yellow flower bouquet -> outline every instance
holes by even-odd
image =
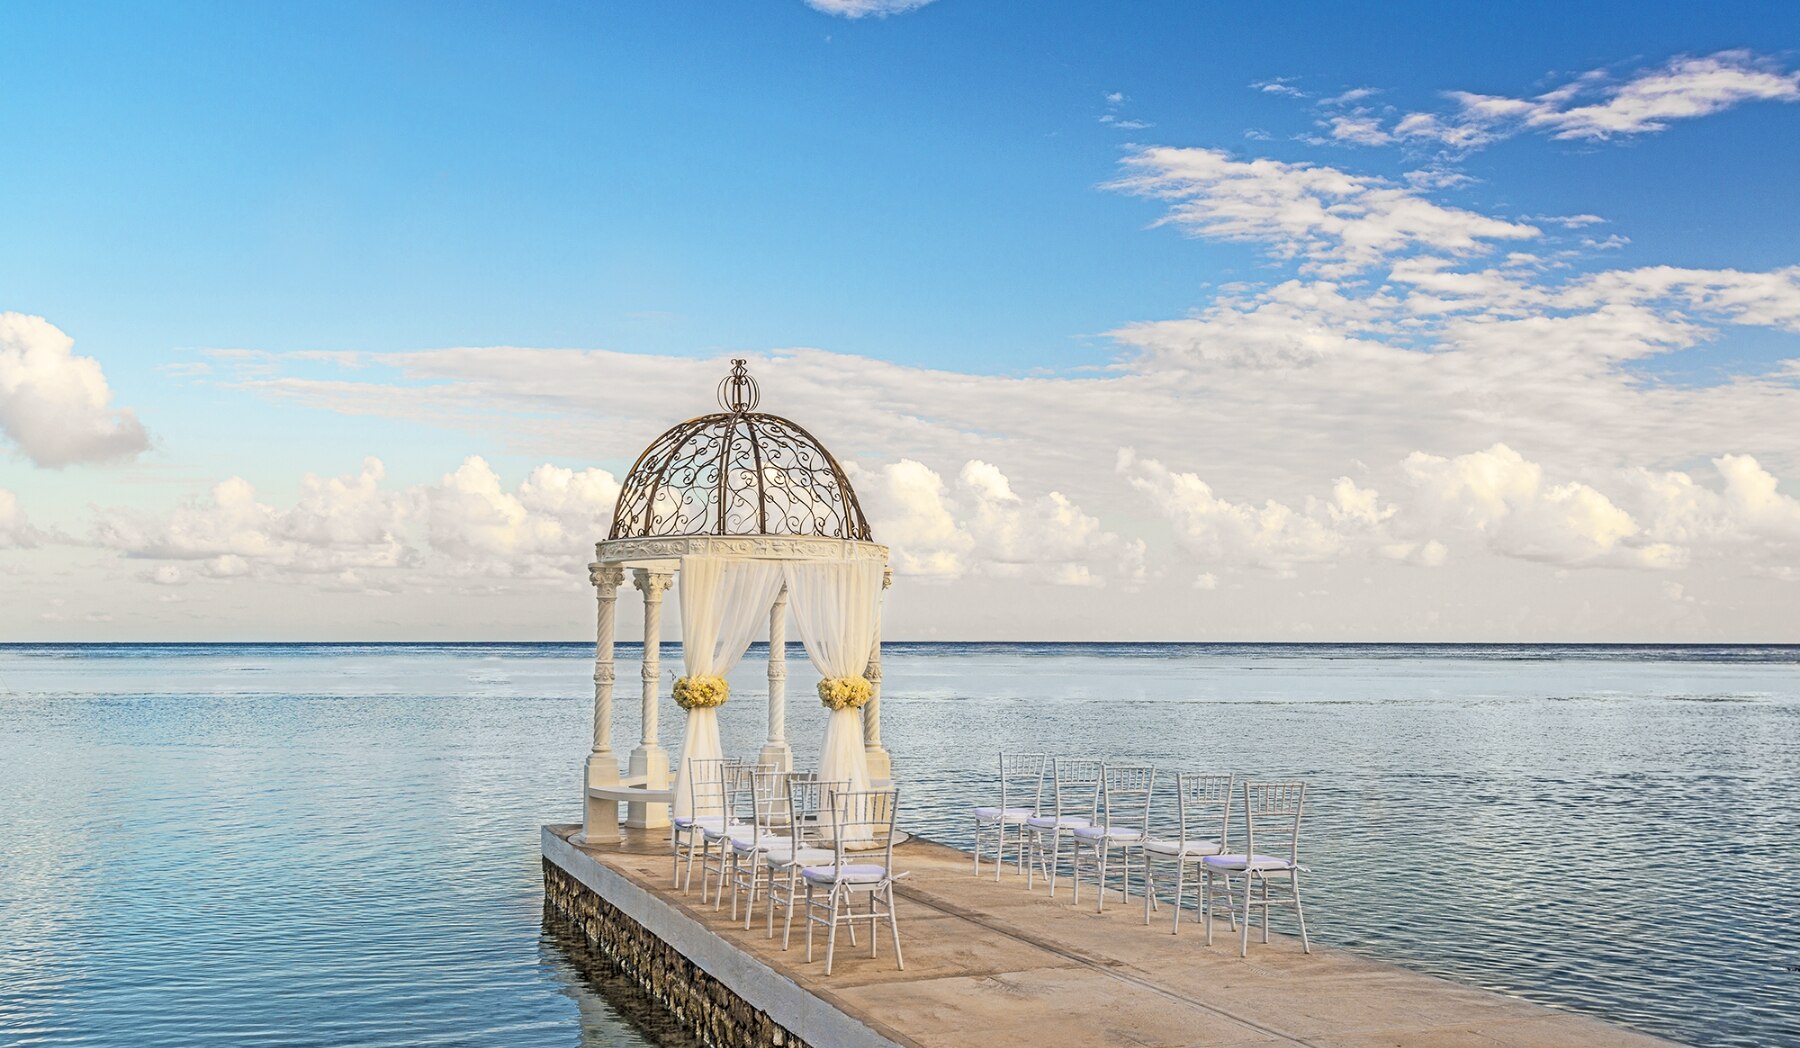
[[[715,708],[724,704],[729,694],[729,686],[724,678],[715,676],[680,677],[674,684],[673,693],[676,703],[685,710]]]
[[[862,707],[871,697],[873,690],[871,682],[860,676],[822,679],[816,687],[822,704],[831,710],[854,709]]]

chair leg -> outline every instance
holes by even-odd
[[[1296,870],[1290,874],[1293,894],[1293,900],[1300,929],[1303,945],[1303,952],[1310,955],[1310,944],[1300,894],[1300,872]]]
[[[1251,925],[1251,910],[1254,887],[1251,881],[1251,876],[1247,871],[1245,877],[1243,907],[1243,920],[1241,931],[1240,956],[1247,957]]]
[[[1150,903],[1155,895],[1153,864],[1150,855],[1147,851],[1144,857],[1144,925],[1149,926],[1151,915]]]
[[[873,960],[877,955],[879,937],[877,933],[877,918],[876,903],[877,892],[871,891],[869,895],[868,906],[868,914],[871,924],[869,932],[871,950],[870,956]]]
[[[1212,945],[1213,908],[1215,900],[1213,881],[1214,874],[1211,868],[1207,867],[1204,872],[1203,900],[1204,904],[1203,921],[1205,945]]]
[[[1103,908],[1107,882],[1107,872],[1110,850],[1105,841],[1096,842],[1096,870],[1097,874],[1096,893],[1096,913],[1103,913]],[[1077,887],[1079,884],[1079,877],[1077,877]]]
[[[1270,894],[1270,886],[1266,876],[1261,878],[1262,886],[1262,899],[1261,903],[1262,915],[1262,941],[1265,945],[1270,942],[1270,923],[1271,919]]]
[[[1185,876],[1187,865],[1184,857],[1177,860],[1178,870],[1177,882],[1173,906],[1172,934],[1178,934],[1185,889]]]
[[[807,962],[811,964],[813,957],[813,928],[815,923],[813,911],[813,888],[811,882],[808,882],[806,887],[805,902],[805,909],[807,925]]]
[[[981,863],[981,848],[983,837],[983,825],[978,819],[975,830],[973,856],[973,875],[979,878]]]
[[[798,888],[795,874],[790,870],[784,917],[784,927],[782,948],[784,952],[789,949],[791,937],[791,929],[794,912],[798,898]]]
[[[890,881],[886,889],[885,905],[892,935],[897,966],[897,970],[905,970],[901,951],[900,936],[898,928],[893,886]]]
[[[830,917],[826,950],[824,975],[829,976],[832,970],[835,946],[835,940],[839,919],[839,910],[840,892],[834,884],[830,897]]]

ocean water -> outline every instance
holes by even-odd
[[[0,646],[0,1044],[680,1045],[683,1035],[620,980],[594,976],[592,959],[541,911],[538,824],[579,818],[579,770],[591,731],[591,649],[578,645]],[[884,734],[903,791],[901,823],[932,838],[967,845],[966,805],[987,796],[999,747],[1139,758],[1173,770],[1221,770],[1308,781],[1308,911],[1316,940],[1703,1046],[1800,1045],[1800,648],[890,644],[885,650]],[[754,753],[765,731],[762,652],[739,667],[722,719],[727,752]],[[790,734],[804,766],[824,728],[799,648],[791,652]],[[638,736],[635,648],[622,644],[614,748],[625,752]],[[664,699],[662,740],[678,743],[681,712]]]

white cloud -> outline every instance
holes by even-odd
[[[32,526],[18,502],[16,494],[9,490],[0,487],[0,549],[13,548],[30,548],[38,545],[45,537],[38,529]]]
[[[1527,131],[1539,131],[1564,140],[1601,140],[1664,131],[1673,121],[1698,118],[1756,101],[1800,102],[1800,72],[1784,71],[1775,60],[1743,50],[1729,50],[1702,57],[1682,56],[1619,83],[1603,71],[1592,71],[1547,92],[1528,98],[1454,91],[1447,95],[1456,105],[1451,114],[1409,113],[1395,123],[1394,137],[1432,140],[1461,152]]]
[[[1249,86],[1253,89],[1265,93],[1283,95],[1293,97],[1308,97],[1306,93],[1292,85],[1299,77],[1275,77],[1253,82]]]
[[[1312,504],[1299,511],[1270,498],[1260,506],[1233,502],[1218,496],[1197,474],[1172,471],[1156,460],[1140,458],[1133,449],[1122,449],[1116,467],[1132,487],[1147,498],[1174,526],[1178,539],[1207,566],[1260,568],[1291,575],[1298,565],[1334,560],[1343,549],[1347,538],[1327,507]],[[1352,503],[1362,501],[1359,493],[1352,495]],[[1376,494],[1368,491],[1370,502]]]
[[[1417,495],[1413,505],[1429,527],[1471,531],[1483,536],[1494,552],[1511,557],[1566,566],[1676,567],[1682,563],[1682,551],[1667,543],[1648,541],[1634,518],[1593,487],[1577,482],[1546,484],[1542,467],[1502,443],[1488,450],[1447,458],[1416,452],[1403,465]]]
[[[447,576],[497,578],[566,578],[578,572],[607,530],[619,486],[607,471],[538,466],[515,490],[507,490],[485,460],[472,456],[436,483],[395,490],[384,486],[385,468],[378,459],[367,459],[358,475],[343,477],[305,476],[294,504],[283,510],[262,501],[248,482],[235,476],[217,484],[207,498],[190,500],[162,518],[117,510],[103,512],[95,524],[94,543],[134,558],[194,563],[197,574],[213,580],[255,576],[301,576],[328,588],[382,588],[382,572],[427,569]],[[186,579],[177,567],[152,568],[146,579],[166,586]]]
[[[972,574],[1001,578],[1026,578],[1061,585],[1098,586],[1110,579],[1137,584],[1144,576],[1144,545],[1117,536],[1057,490],[1029,500],[1015,493],[1008,477],[994,465],[977,459],[964,463],[953,491],[934,470],[915,460],[903,459],[872,473],[860,470],[853,480],[870,512],[872,528],[880,540],[888,544],[898,574],[950,580]]]
[[[1380,117],[1372,113],[1360,112],[1335,115],[1328,118],[1324,123],[1334,141],[1373,146],[1385,145],[1394,141],[1394,136],[1382,126]]]
[[[1460,256],[1490,251],[1492,240],[1530,239],[1541,234],[1537,228],[1433,203],[1414,189],[1369,176],[1356,176],[1328,166],[1260,159],[1239,162],[1220,149],[1152,147],[1128,155],[1123,161],[1127,174],[1106,187],[1170,202],[1162,222],[1201,238],[1262,243],[1276,258],[1301,260],[1303,270],[1326,275],[1348,275],[1368,268],[1391,256],[1421,250]]]
[[[882,17],[909,12],[929,4],[934,0],[805,0],[807,5],[820,12],[852,19],[858,19],[871,16]]]
[[[1318,103],[1322,106],[1338,106],[1351,104],[1363,101],[1380,93],[1380,89],[1369,87],[1358,87],[1346,90],[1338,95],[1325,98]]]
[[[73,355],[73,340],[43,318],[12,312],[0,313],[0,428],[34,464],[55,469],[72,464],[109,461],[130,458],[149,447],[148,435],[131,410],[111,408],[112,395],[98,360]]]

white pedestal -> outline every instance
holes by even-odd
[[[597,799],[586,795],[586,787],[615,785],[621,780],[616,756],[610,751],[591,753],[584,764],[583,779],[584,810],[583,831],[570,839],[577,847],[591,844],[617,844],[620,840],[617,802]]]
[[[784,742],[777,744],[765,744],[759,752],[758,763],[769,765],[775,765],[781,772],[791,772],[793,768],[793,754],[790,746]]]
[[[629,777],[646,776],[646,787],[650,789],[668,789],[670,784],[670,763],[668,754],[657,743],[635,747],[629,757]],[[625,825],[632,828],[647,829],[661,828],[669,825],[669,804],[627,804],[627,817]]]

